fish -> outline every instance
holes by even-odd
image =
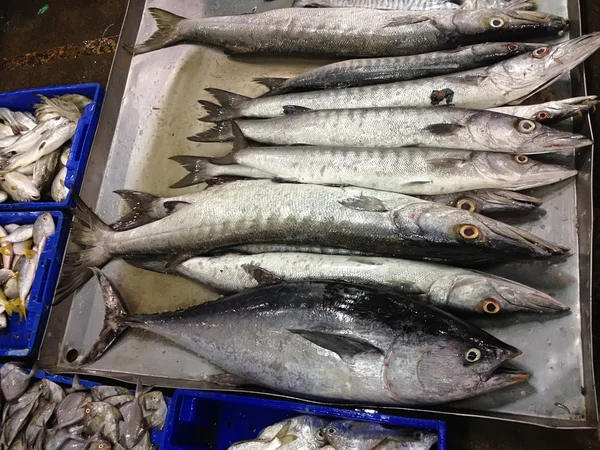
[[[106,403],[100,402],[91,402],[85,405],[83,421],[84,433],[92,436],[97,435],[105,437],[113,445],[116,450],[124,450],[124,448],[119,442],[119,423],[123,418],[118,409]]]
[[[37,367],[36,363],[28,373],[22,368],[22,364],[13,362],[7,362],[0,369],[0,385],[4,399],[8,402],[12,402],[19,398],[27,389],[31,380],[37,371]]]
[[[81,117],[85,107],[94,101],[80,94],[70,94],[49,98],[43,95],[37,94],[41,101],[39,104],[34,104],[36,118],[40,121],[44,121],[53,119],[57,117],[63,117],[76,124]]]
[[[167,405],[165,401],[163,393],[159,391],[153,391],[141,395],[140,402],[144,418],[150,427],[162,430],[166,421],[167,411]]]
[[[316,54],[343,57],[400,56],[453,48],[462,45],[493,40],[513,40],[539,35],[563,34],[567,24],[565,19],[550,14],[524,11],[490,9],[447,11],[387,11],[357,8],[330,9],[326,8],[282,8],[254,14],[188,19],[158,8],[148,8],[158,28],[145,42],[133,46],[127,45],[126,49],[134,55],[152,51],[183,42],[220,47],[230,54],[257,53],[312,55]]]
[[[36,274],[37,266],[37,257],[33,258],[24,258],[21,262],[19,270],[19,275],[18,292],[19,298],[27,304],[30,292],[34,282]]]
[[[70,155],[71,145],[67,143],[67,144],[63,145],[63,147],[58,151],[62,150],[60,154],[60,158],[59,160],[61,165],[63,166],[67,166],[68,160]]]
[[[11,445],[19,433],[27,424],[29,418],[38,405],[41,392],[37,391],[37,397],[35,398],[22,408],[18,409],[3,422],[1,440],[6,448]]]
[[[41,146],[54,132],[58,130],[67,123],[67,119],[58,119],[42,122],[36,125],[33,129],[26,133],[17,137],[11,146],[6,146],[0,150],[0,156],[5,157],[27,153],[32,148]]]
[[[524,155],[514,155],[503,153],[419,148],[358,148],[313,146],[305,147],[248,147],[243,143],[234,146],[234,150],[224,157],[214,158],[191,156],[176,156],[169,158],[180,163],[193,175],[192,183],[201,183],[210,178],[225,176],[234,176],[239,173],[239,169],[248,167],[257,171],[256,178],[287,182],[342,186],[353,186],[412,195],[437,195],[484,189],[523,190],[555,183],[575,176],[578,172],[568,167],[548,164],[534,160]],[[175,185],[179,187],[186,185],[189,175]]]
[[[51,213],[47,212],[37,217],[34,223],[32,233],[32,237],[35,244],[38,247],[40,255],[42,253],[45,246],[45,240],[56,232],[56,226],[52,217]]]
[[[0,120],[2,122],[10,127],[14,135],[18,135],[25,132],[29,131],[27,124],[21,122],[14,112],[7,108],[2,107],[0,110]]]
[[[592,141],[585,136],[556,130],[533,121],[490,111],[455,108],[431,108],[397,107],[330,110],[312,110],[293,113],[286,116],[263,120],[238,120],[234,122],[241,130],[246,139],[265,144],[280,145],[305,145],[347,147],[425,147],[497,152],[517,154],[539,154],[590,146]],[[216,123],[213,128],[188,138],[195,142],[215,142],[232,140],[234,136],[232,121]]]
[[[148,430],[148,424],[144,417],[140,398],[143,393],[143,388],[140,380],[138,379],[134,401],[126,403],[118,409],[122,417],[122,423],[119,424],[119,441],[127,448],[132,448],[141,440],[143,436]]]
[[[315,110],[396,107],[429,107],[443,104],[456,106],[457,108],[488,109],[512,103],[520,103],[550,85],[581,63],[600,48],[600,33],[594,33],[553,45],[540,44],[535,50],[483,67],[461,72],[405,81],[389,82],[374,85],[285,94],[252,99],[220,89],[210,88],[206,90],[217,99],[220,105],[202,100],[201,104],[209,114],[199,120],[210,122],[220,122],[243,117],[264,118],[283,116],[288,105]],[[352,70],[346,69],[346,76],[353,74]]]
[[[32,181],[35,187],[41,192],[46,192],[50,187],[56,172],[60,155],[58,150],[44,156],[35,162],[33,168],[33,174]]]
[[[406,429],[396,429],[382,424],[347,420],[336,420],[327,425],[323,430],[328,442],[337,450],[367,450],[385,448],[420,450],[427,450],[431,449],[433,445],[437,443],[438,438],[436,432]],[[382,447],[387,443],[396,445],[389,447]]]
[[[120,386],[116,386],[102,385],[100,386],[95,386],[91,388],[91,393],[95,400],[96,401],[104,401],[109,398],[112,397],[124,395],[131,395],[131,391],[127,388]]]
[[[1,190],[0,191],[0,204],[5,202],[8,198],[8,194],[5,192]]]
[[[397,292],[409,295],[419,295],[424,302],[457,314],[472,314],[495,315],[499,313],[529,312],[542,313],[557,313],[570,310],[565,304],[540,291],[504,278],[480,272],[427,262],[377,257],[314,254],[310,253],[263,253],[251,255],[229,254],[214,256],[202,256],[189,259],[174,266],[168,266],[168,261],[149,257],[125,258],[126,262],[140,268],[182,276],[200,284],[208,286],[220,293],[229,294],[261,286],[281,283],[315,281],[347,282],[362,285],[384,286]]]
[[[81,443],[86,441],[76,433],[72,433],[66,429],[61,429],[55,433],[49,433],[48,438],[44,446],[44,450],[60,450],[73,441]]]
[[[68,171],[67,167],[62,166],[59,170],[54,179],[51,185],[51,191],[50,191],[52,199],[57,202],[61,202],[65,201],[67,197],[69,192],[69,188],[65,186],[65,182]]]
[[[426,200],[432,201],[483,215],[492,217],[505,215],[526,213],[537,210],[542,204],[541,199],[517,192],[502,190],[476,190],[474,191],[460,192],[453,194],[444,194],[432,196],[421,196]]]
[[[493,111],[534,120],[543,123],[556,123],[572,117],[579,116],[593,108],[598,104],[598,96],[586,96],[561,100],[557,100],[539,104],[527,105],[506,106],[490,109]]]
[[[89,443],[89,444],[87,448],[89,450],[112,450],[113,447],[111,443],[106,441],[96,441]],[[147,449],[141,448],[137,450],[152,450],[152,448]]]
[[[131,447],[132,450],[154,450],[156,447],[152,443],[151,436],[149,432],[145,432],[142,437],[139,441],[135,446]]]
[[[517,370],[500,368],[502,364],[520,355],[520,351],[483,331],[440,310],[388,290],[334,283],[292,283],[263,287],[202,304],[181,311],[146,315],[127,316],[117,291],[105,275],[95,268],[103,293],[106,311],[101,337],[82,359],[82,365],[97,360],[122,332],[131,327],[146,330],[173,342],[207,359],[230,373],[278,392],[314,399],[384,405],[422,405],[443,403],[489,392],[528,379],[528,374]]]
[[[1,242],[6,242],[13,243],[22,242],[32,238],[33,236],[33,231],[34,225],[24,224],[26,225],[21,225],[6,236],[1,238]]]
[[[133,395],[129,394],[123,394],[104,399],[103,401],[115,407],[119,408],[127,403],[132,402],[135,398]]]
[[[56,405],[63,401],[66,396],[62,388],[57,384],[48,379],[44,379],[40,381],[43,387],[43,395],[45,399],[49,402],[55,403]]]
[[[294,0],[292,7],[327,7],[331,8],[350,7],[369,8],[387,10],[427,10],[450,9],[482,9],[487,8],[508,9],[537,10],[537,4],[536,0],[430,0]]]
[[[19,202],[31,202],[40,200],[41,194],[39,190],[27,176],[17,172],[9,172],[4,174],[4,178],[0,183],[0,187],[12,200]]]
[[[3,138],[16,136],[15,135],[12,129],[9,125],[5,124],[0,121],[0,143]]]
[[[338,88],[343,88],[410,80],[464,71],[492,64],[516,55],[535,50],[540,44],[530,44],[511,42],[489,42],[454,49],[406,56],[347,60],[325,65],[308,71],[291,78],[258,77],[253,80],[269,88],[267,95],[276,95],[291,92]]]
[[[17,168],[26,166],[35,162],[45,155],[52,153],[73,137],[77,126],[76,124],[63,117],[59,117],[48,122],[54,122],[54,129],[43,134],[40,140],[36,141],[36,145],[28,147],[26,151],[10,156],[8,159],[0,164],[0,168],[3,173],[11,172]],[[5,152],[12,147],[7,147],[1,152]]]
[[[228,447],[228,450],[277,450],[281,448],[282,444],[280,440],[276,438],[268,441],[259,439],[250,440],[242,441],[236,443]]]
[[[54,427],[54,431],[65,429],[82,421],[84,417],[86,405],[93,401],[91,394],[85,391],[77,391],[67,395],[64,400],[57,405],[55,412],[55,416],[57,425]]]
[[[235,182],[203,191],[201,200],[159,220],[127,231],[116,232],[103,222],[79,198],[71,233],[71,242],[89,247],[67,254],[59,297],[79,283],[88,272],[87,267],[101,267],[115,257],[165,253],[178,254],[179,259],[238,245],[267,243],[334,247],[413,259],[428,259],[473,265],[486,262],[522,258],[546,258],[567,253],[568,248],[533,235],[525,231],[477,214],[400,194],[349,187],[344,188],[301,184],[275,183],[269,180]]]
[[[49,402],[45,402],[35,411],[25,430],[25,437],[28,448],[32,448],[41,434],[43,437],[46,426],[54,412],[57,403]]]

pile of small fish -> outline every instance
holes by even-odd
[[[530,10],[535,2],[414,0],[299,0],[293,7],[246,15],[188,19],[151,7],[158,29],[146,42],[127,48],[139,54],[183,42],[223,47],[228,53],[317,54],[352,59],[326,65],[285,80],[267,76],[254,80],[270,88],[262,97],[252,98],[220,89],[207,89],[219,102],[200,101],[214,127],[189,138],[198,142],[234,141],[231,153],[221,158],[208,158],[186,155],[173,158],[190,172],[174,188],[207,182],[203,191],[166,198],[131,190],[117,191],[132,211],[109,227],[79,200],[71,239],[83,248],[67,256],[59,297],[68,294],[89,278],[92,267],[104,294],[106,315],[99,341],[77,362],[87,364],[97,360],[127,327],[149,330],[195,353],[241,379],[285,393],[319,399],[383,405],[432,405],[470,397],[528,380],[528,374],[503,364],[522,354],[520,350],[445,312],[493,317],[502,313],[565,313],[570,307],[534,288],[472,269],[498,262],[568,257],[569,248],[500,221],[507,214],[537,210],[542,200],[517,192],[566,180],[576,175],[574,168],[537,161],[528,155],[574,150],[592,144],[589,138],[549,126],[592,109],[599,101],[594,95],[523,106],[519,104],[553,83],[600,48],[600,32],[556,43],[523,43],[514,40],[563,35],[568,22],[564,18]],[[129,316],[116,289],[98,269],[117,256],[145,269],[183,276],[230,296],[177,312]],[[262,145],[250,148],[248,140]]]
[[[2,432],[0,440],[0,448],[16,450],[56,450],[65,449],[80,450],[89,449],[102,450],[121,449],[152,450],[156,448],[151,441],[151,430],[163,428],[167,412],[167,406],[162,392],[143,390],[139,382],[134,396],[129,389],[117,386],[95,386],[90,389],[80,384],[75,376],[72,387],[66,389],[47,379],[35,380],[35,368],[28,373],[19,363],[6,363],[0,369],[0,382],[4,402],[0,404],[2,415]]]
[[[0,108],[0,192],[0,202],[4,202],[9,198],[16,202],[31,202],[43,200],[49,196],[56,202],[64,201],[68,193],[65,181],[70,150],[70,141],[74,135],[80,118],[86,105],[91,104],[91,100],[84,96],[76,94],[68,94],[51,98],[40,95],[41,103],[34,105],[35,110],[33,114],[26,111],[12,111],[6,108]]]
[[[36,274],[40,258],[49,237],[53,235],[56,230],[54,220],[50,213],[42,213],[33,224],[11,224],[0,226],[0,252],[2,259],[0,271],[0,330],[8,327],[7,316],[11,317],[14,313],[18,313],[20,321],[26,317],[30,294]]]
[[[393,428],[376,423],[352,421],[348,420],[337,420],[329,422],[324,419],[314,416],[302,415],[272,425],[261,431],[255,439],[236,443],[228,448],[231,450],[266,450],[289,449],[315,450],[319,449],[336,450],[382,450],[386,449],[407,450],[430,450],[437,442],[438,438],[435,432],[421,430]]]

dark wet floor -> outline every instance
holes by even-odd
[[[90,82],[106,84],[119,33],[127,4],[127,0],[0,0],[0,92],[35,87]],[[509,423],[463,418],[449,419],[450,449],[488,450],[525,449],[552,449],[569,450],[600,449],[600,443],[595,430],[585,431],[571,431],[553,430]],[[584,13],[584,30],[588,32],[600,30],[600,0],[581,0]],[[600,52],[587,61],[588,86],[591,93],[600,93]],[[594,120],[596,135],[600,135],[600,113],[595,113]],[[595,348],[600,350],[600,342],[595,338]],[[600,217],[599,209],[595,207],[595,217]],[[596,320],[599,325],[594,328],[600,331],[600,321]],[[594,285],[599,286],[596,279]]]

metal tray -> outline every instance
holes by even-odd
[[[229,58],[220,51],[191,45],[182,45],[133,58],[121,48],[121,44],[140,42],[156,28],[145,8],[151,6],[161,7],[185,16],[249,13],[288,5],[290,0],[280,0],[266,4],[261,0],[225,1],[205,1],[131,0],[128,8],[82,193],[83,197],[107,222],[117,219],[123,206],[113,191],[117,189],[137,189],[159,195],[173,195],[183,190],[169,190],[168,186],[184,175],[184,170],[166,158],[178,154],[219,155],[231,144],[196,144],[185,139],[207,125],[196,121],[202,113],[196,100],[209,97],[204,88],[217,87],[253,96],[261,93],[263,88],[250,81],[257,76],[289,76],[320,64],[324,60],[265,57]],[[598,422],[591,348],[591,211],[592,149],[584,149],[576,155],[571,152],[551,157],[581,170],[577,179],[536,191],[543,199],[547,213],[542,219],[519,225],[541,236],[570,246],[574,252],[563,261],[512,264],[496,268],[495,272],[548,291],[570,305],[572,313],[553,318],[521,317],[480,321],[480,325],[501,339],[523,350],[524,354],[514,362],[533,374],[530,382],[487,395],[428,410],[448,414],[476,416],[529,423],[550,427],[595,428]],[[141,376],[145,383],[169,387],[222,388],[211,383],[223,379],[221,369],[194,355],[149,333],[130,330],[100,361],[82,369],[70,362],[87,351],[98,336],[104,312],[101,297],[95,281],[90,281],[72,299],[55,308],[41,354],[42,367],[57,371],[90,373],[126,380]],[[135,269],[118,260],[106,266],[106,272],[118,285],[132,313],[172,310],[215,298],[215,294],[186,280]],[[585,94],[585,76],[580,67],[541,94],[558,98]],[[541,10],[570,17],[572,25],[571,36],[581,35],[578,0],[539,0]],[[579,131],[591,134],[589,120],[580,120],[572,125]]]

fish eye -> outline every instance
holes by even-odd
[[[501,308],[499,304],[495,299],[489,298],[483,301],[483,311],[488,314],[496,314],[500,312]]]
[[[466,361],[470,362],[468,363],[473,363],[479,361],[481,358],[481,351],[477,348],[471,348],[466,352],[465,357]]]
[[[524,155],[515,155],[514,158],[515,161],[520,164],[526,164],[530,161],[529,160],[528,156]]]
[[[86,408],[85,411],[85,413],[89,414],[91,412],[90,408]]]
[[[459,199],[456,204],[456,207],[463,210],[473,212],[475,212],[476,208],[476,206],[474,202],[473,201],[469,199],[463,198],[464,199]]]
[[[414,433],[413,432],[413,437],[418,440],[421,440],[423,437],[423,433],[419,431],[418,431]]]
[[[530,120],[520,120],[518,124],[518,130],[524,133],[529,133],[533,132],[536,128],[536,123]]]
[[[337,429],[333,427],[328,427],[326,431],[328,435],[333,435],[337,434],[338,430]]]
[[[537,58],[541,58],[545,56],[549,53],[549,47],[543,46],[545,47],[540,47],[536,49],[532,52],[533,57]]]
[[[520,47],[518,44],[513,43],[507,45],[507,49],[511,52],[519,51]]]
[[[318,429],[316,435],[317,439],[322,441],[325,440],[325,435],[322,429]]]
[[[551,114],[549,112],[545,111],[539,111],[536,115],[536,119],[540,121],[542,121],[547,120],[551,118]]]
[[[469,240],[473,240],[478,238],[480,234],[480,232],[478,228],[472,225],[462,225],[459,229],[459,234],[465,239]]]
[[[495,29],[501,28],[505,25],[505,21],[503,19],[499,18],[492,18],[489,23],[492,28],[497,28]]]

